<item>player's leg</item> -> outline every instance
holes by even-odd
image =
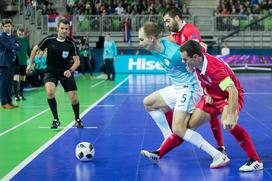
[[[257,153],[250,137],[245,129],[236,124],[236,125],[233,129],[229,130],[239,144],[242,148],[246,154],[249,159],[246,164],[245,164],[238,170],[243,171],[251,171],[262,170],[263,168],[263,164],[258,154]],[[228,105],[225,105],[222,114],[222,120],[225,120],[227,116],[228,112]],[[239,114],[237,109],[236,113],[235,118],[237,121],[239,118]]]
[[[75,122],[75,126],[78,128],[82,128],[84,127],[82,122],[79,116],[80,112],[80,105],[77,94],[77,88],[75,80],[72,74],[69,78],[63,77],[60,80],[61,83],[65,91],[68,95],[72,105],[73,113],[74,111]]]
[[[169,104],[166,103],[165,99],[166,99],[170,100],[167,102],[170,102],[171,96],[171,92],[170,92],[166,91],[171,89],[167,87],[163,89],[162,89],[151,94],[144,98],[143,102],[146,109],[149,113],[150,115],[156,123],[159,128],[161,131],[164,137],[164,139],[168,138],[172,133],[170,128],[166,119],[165,113],[164,112],[169,110]],[[167,92],[168,92],[169,96],[166,96]]]
[[[197,96],[196,94],[193,100],[193,92],[189,91],[184,91],[182,95],[177,101],[177,105],[175,109],[172,128],[174,133],[179,137],[188,142],[203,150],[213,158],[213,163],[209,166],[212,168],[218,168],[223,166],[226,165],[229,160],[228,158],[208,143],[200,134],[193,130],[189,128],[187,128],[190,117],[189,113],[194,106],[194,104],[189,104],[192,102],[198,102],[201,96]],[[202,119],[198,119],[199,124],[203,123],[208,120]]]
[[[13,78],[13,94],[15,98],[16,101],[20,101],[19,92],[19,74],[16,72],[15,71]]]
[[[19,95],[21,99],[22,100],[26,100],[26,99],[23,94],[23,90],[25,85],[26,77],[26,67],[27,69],[26,65],[21,65],[20,68],[20,78]]]
[[[222,152],[225,152],[225,150],[222,134],[220,123],[218,116],[213,116],[210,121],[209,124],[210,122],[210,127],[212,131],[214,137],[217,143],[217,149],[221,151],[222,149]]]
[[[20,101],[19,92],[19,72],[20,68],[19,65],[15,65],[17,66],[14,66],[14,70],[13,81],[13,94],[15,98],[16,101]]]

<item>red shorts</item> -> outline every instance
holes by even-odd
[[[228,105],[228,101],[227,99],[219,100],[213,100],[213,102],[212,104],[206,103],[205,96],[206,95],[203,95],[200,101],[196,107],[206,112],[207,112],[213,117],[217,116],[223,112],[223,110],[224,106]],[[244,98],[243,96],[239,96],[238,100],[238,104],[237,108],[238,114],[239,114],[243,106],[244,102]]]

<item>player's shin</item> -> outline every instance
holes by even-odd
[[[159,110],[155,110],[157,111],[153,111],[149,112],[150,115],[156,123],[159,128],[161,131],[164,137],[164,139],[168,138],[172,133],[170,128],[169,127],[167,122],[166,117],[163,111]]]

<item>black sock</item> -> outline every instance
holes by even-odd
[[[23,96],[23,91],[25,83],[25,81],[20,81],[20,95]]]
[[[54,118],[55,119],[59,120],[58,116],[57,107],[57,103],[55,98],[51,99],[47,99],[48,103]]]
[[[75,120],[79,119],[79,101],[78,103],[74,105],[72,103],[73,112],[74,110]]]
[[[19,81],[14,80],[13,83],[13,92],[14,96],[18,96],[18,85]]]

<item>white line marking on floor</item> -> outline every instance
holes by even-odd
[[[114,107],[116,105],[96,105],[96,107]]]
[[[82,129],[96,129],[99,127],[95,126],[86,126]],[[45,126],[46,127],[41,126],[37,128],[44,129],[51,129],[51,127]],[[58,127],[58,129],[53,129],[51,130],[56,130],[66,128],[64,127],[60,127],[62,126]],[[70,127],[73,128],[77,128],[75,127]]]
[[[66,126],[63,130],[58,133],[44,144],[38,149],[19,164],[12,170],[1,179],[3,180],[10,180],[20,171],[26,166],[33,160],[42,152],[52,144],[66,132],[74,125],[74,124],[73,120],[69,125]],[[127,81],[129,77],[128,77],[125,79],[117,85],[110,91],[94,103],[87,109],[81,114],[81,118],[82,117],[86,114],[93,108],[101,101],[106,98],[109,94],[115,90],[120,86],[126,81]]]
[[[48,108],[43,111],[39,113],[28,119],[13,127],[1,133],[0,132],[0,137],[6,134],[19,127],[20,127],[25,124],[36,118],[49,110],[49,108]]]
[[[104,82],[105,82],[105,80],[101,80],[103,81],[100,81],[97,83],[91,86],[91,88],[95,87],[100,84]]]

